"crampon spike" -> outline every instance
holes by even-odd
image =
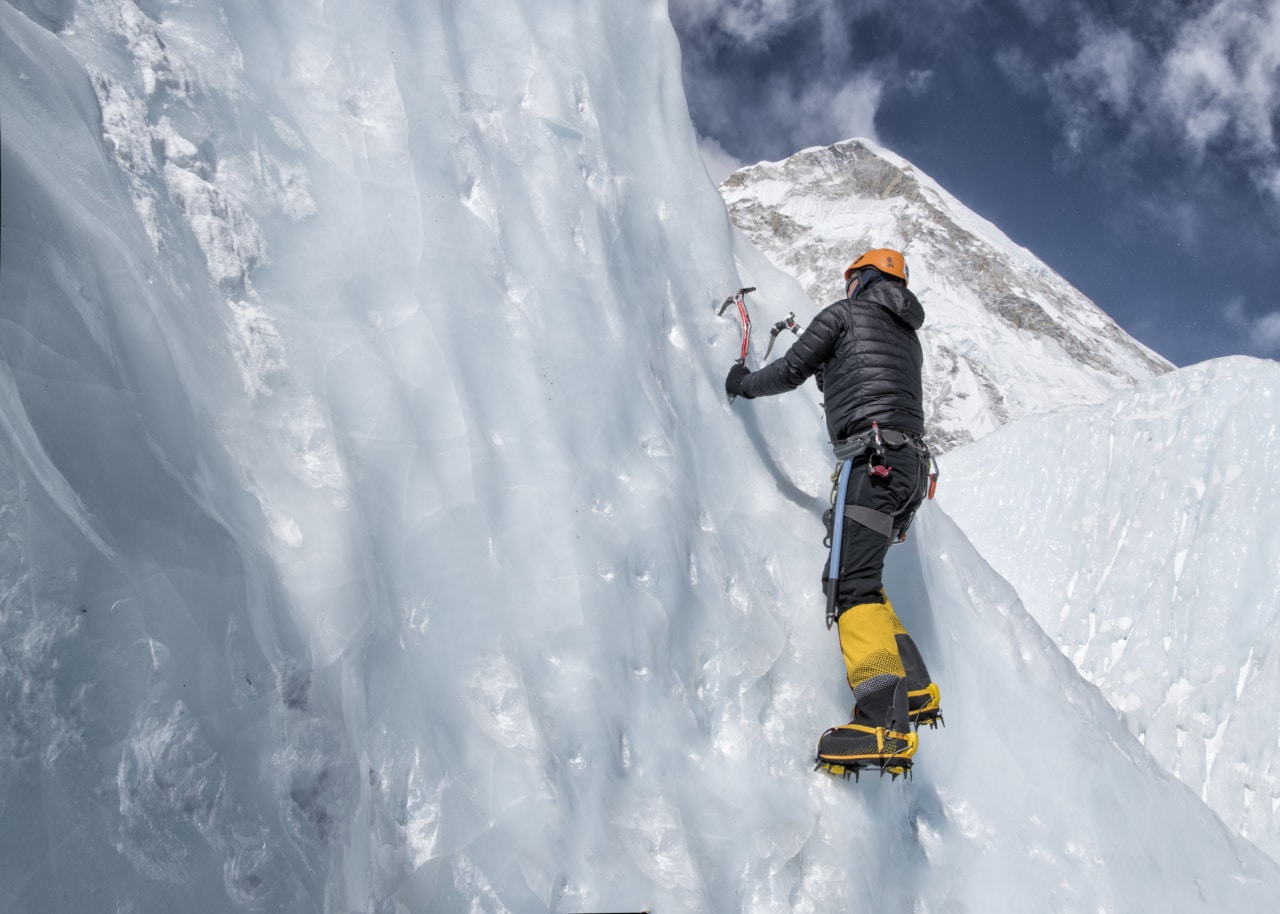
[[[936,730],[940,725],[945,728],[945,721],[941,712],[930,716],[917,718],[914,722],[914,727],[917,732],[923,727],[926,726],[932,730]]]
[[[897,761],[890,759],[878,764],[858,762],[848,763],[830,762],[819,757],[816,761],[814,771],[822,770],[834,777],[839,777],[845,780],[852,778],[856,782],[860,782],[860,775],[863,770],[873,770],[878,772],[881,777],[887,774],[895,781],[898,776],[902,776],[907,780],[912,780],[912,767],[908,761]]]

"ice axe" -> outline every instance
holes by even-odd
[[[756,290],[756,287],[742,287],[735,294],[725,299],[719,309],[717,316],[722,316],[730,305],[736,303],[741,327],[741,346],[739,358],[736,360],[737,364],[745,366],[750,338],[751,322],[745,301],[745,295]],[[735,400],[736,396],[729,396],[730,404]]]
[[[745,301],[745,294],[756,291],[756,287],[745,287],[740,289],[733,295],[725,299],[718,311],[718,316],[722,316],[731,304],[736,304],[741,326],[741,351],[736,363],[745,365],[748,351],[751,327],[751,322]]]
[[[762,361],[767,360],[776,340],[777,336],[784,330],[791,330],[797,337],[802,328],[795,321],[795,312],[790,312],[786,317],[776,322],[770,332],[770,339]]]

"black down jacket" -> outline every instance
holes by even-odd
[[[916,331],[922,326],[925,315],[918,298],[899,281],[881,276],[859,287],[854,298],[834,302],[819,313],[783,357],[742,379],[742,395],[749,397],[775,395],[794,389],[816,373],[824,396],[828,430],[833,442],[869,430],[873,419],[882,427],[922,436],[924,432],[921,373],[923,357]]]

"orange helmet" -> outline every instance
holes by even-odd
[[[900,252],[892,249],[883,248],[868,251],[855,260],[844,272],[844,277],[846,284],[854,272],[864,267],[874,267],[883,273],[901,279],[906,286],[909,281],[909,271],[906,264],[904,255]]]

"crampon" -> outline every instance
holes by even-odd
[[[911,717],[912,723],[917,731],[922,727],[927,727],[931,729],[937,729],[940,725],[945,727],[945,722],[942,714],[939,709],[934,709],[930,711],[925,711]]]
[[[912,691],[908,693],[909,710],[909,717],[917,732],[923,725],[935,730],[939,725],[946,726],[940,708],[940,693],[936,684],[930,683],[926,688]]]
[[[880,728],[851,723],[827,730],[819,740],[815,770],[824,770],[835,776],[859,779],[861,772],[871,770],[890,775],[895,779],[899,775],[910,776],[913,756],[917,747],[916,733],[902,733]]]
[[[878,772],[882,777],[887,773],[894,781],[900,775],[910,780],[912,768],[910,760],[897,760],[883,763],[873,762],[834,762],[817,757],[814,771],[822,770],[835,777],[841,777],[846,780],[853,778],[856,783],[860,778],[860,774],[865,771]]]

